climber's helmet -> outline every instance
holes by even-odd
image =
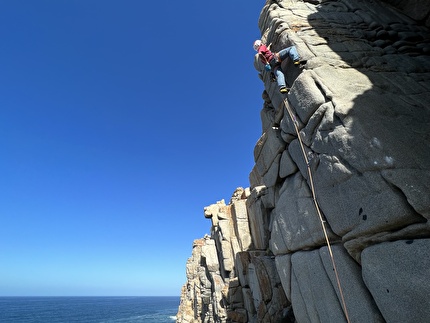
[[[253,45],[254,50],[258,51],[259,48],[262,44],[261,40],[256,40]]]

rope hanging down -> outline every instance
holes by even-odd
[[[300,145],[307,168],[309,179],[310,186],[315,207],[321,223],[322,228],[327,245],[335,275],[344,312],[347,322],[350,323],[350,321],[343,292],[340,281],[334,257],[332,250],[331,244],[328,236],[326,227],[324,219],[321,212],[316,196],[314,185],[313,178],[309,162],[299,130],[297,124],[297,120],[291,109],[287,98],[283,100],[283,104],[288,112],[289,115],[293,123]]]

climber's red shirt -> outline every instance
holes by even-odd
[[[258,53],[261,60],[264,64],[270,63],[270,61],[274,58],[274,54],[268,49],[266,45],[262,44],[261,45],[258,50]]]

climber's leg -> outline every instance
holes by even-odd
[[[290,57],[295,63],[300,61],[300,57],[295,46],[291,46],[282,50],[278,53],[281,60],[283,60],[287,58],[288,57]]]
[[[286,86],[285,79],[285,77],[280,67],[277,67],[274,71],[275,77],[276,75],[277,82],[279,87],[284,86]]]
[[[287,93],[289,89],[286,86],[285,77],[280,67],[276,67],[274,71],[279,88],[280,92],[283,93]]]

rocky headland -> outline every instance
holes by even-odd
[[[295,44],[305,64],[297,67],[288,59],[281,64],[291,90],[286,96],[279,93],[278,88],[256,57],[254,65],[263,86],[261,118],[263,131],[254,149],[255,166],[250,172],[248,188],[237,188],[227,205],[223,200],[204,208],[204,216],[211,220],[211,234],[193,242],[192,254],[186,265],[187,282],[183,285],[177,323],[206,322],[323,322],[377,322],[422,323],[430,322],[430,12],[430,2],[417,0],[367,1],[271,0],[263,5],[258,25],[261,31],[261,39],[276,51]]]

